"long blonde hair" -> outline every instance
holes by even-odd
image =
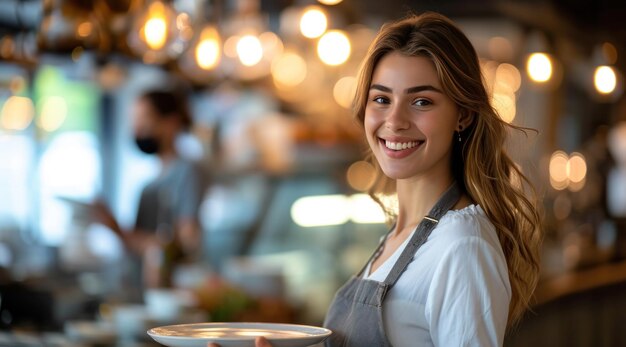
[[[507,262],[512,294],[509,310],[508,328],[518,321],[528,307],[539,276],[539,250],[541,242],[540,215],[535,203],[535,192],[531,183],[506,153],[504,146],[508,129],[525,131],[529,129],[505,123],[492,106],[483,80],[476,51],[466,36],[447,17],[431,12],[420,15],[414,15],[394,23],[383,26],[371,46],[361,68],[353,108],[356,117],[363,125],[369,89],[374,69],[383,56],[391,52],[398,52],[407,56],[422,56],[430,58],[434,64],[444,91],[457,104],[459,112],[473,116],[472,124],[461,132],[462,142],[454,141],[451,162],[452,174],[465,193],[481,206],[495,227]],[[370,160],[377,169],[377,179],[370,192],[371,196],[383,206],[387,213],[391,213],[379,199],[379,194],[390,189],[394,182],[385,176],[370,152]]]

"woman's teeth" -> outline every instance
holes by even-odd
[[[385,141],[385,146],[390,149],[395,150],[401,150],[416,147],[419,143],[419,141],[403,142],[393,142],[386,140]]]

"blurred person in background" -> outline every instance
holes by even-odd
[[[143,284],[148,287],[171,287],[171,274],[176,263],[195,256],[201,245],[201,236],[198,219],[198,213],[205,187],[201,168],[198,164],[179,155],[176,148],[176,139],[184,131],[188,131],[193,123],[185,99],[173,92],[162,90],[152,90],[144,93],[137,100],[133,109],[135,143],[140,150],[149,155],[157,155],[161,163],[160,171],[157,177],[146,185],[141,194],[134,230],[122,230],[110,211],[105,205],[99,203],[96,209],[96,219],[113,230],[120,238],[128,250],[143,259]]]
[[[526,195],[525,189],[533,187],[506,152],[504,146],[508,129],[527,130],[504,122],[492,106],[484,84],[476,51],[466,36],[446,17],[433,13],[426,13],[383,26],[370,48],[360,72],[354,104],[354,113],[364,130],[378,174],[377,182],[369,193],[376,199],[382,194],[397,194],[398,211],[386,210],[395,223],[365,266],[338,291],[327,313],[324,326],[333,332],[326,342],[328,347],[395,346],[502,346],[506,330],[514,325],[526,310],[539,277],[540,216],[535,201]],[[270,346],[266,339],[257,338],[256,347]]]

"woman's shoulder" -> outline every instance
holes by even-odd
[[[452,210],[442,217],[437,227],[432,233],[428,241],[431,242],[432,252],[436,252],[439,272],[443,273],[454,267],[456,273],[465,273],[464,269],[481,269],[484,276],[488,272],[501,279],[506,288],[508,282],[507,261],[497,235],[496,229],[480,205],[474,204],[459,210]]]
[[[485,212],[479,204],[471,204],[463,208],[456,210],[450,210],[440,218],[438,228],[441,227],[452,228],[456,230],[461,230],[466,233],[469,232],[475,233],[480,231],[485,228],[491,229],[495,229],[489,219]]]
[[[437,227],[433,232],[428,240],[450,246],[459,242],[478,239],[483,240],[493,247],[497,249],[501,248],[495,228],[480,205],[476,204],[471,204],[461,209],[448,211],[440,220]]]

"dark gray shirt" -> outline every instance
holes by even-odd
[[[136,222],[136,229],[151,232],[167,232],[171,236],[178,222],[185,219],[197,220],[199,207],[205,190],[204,177],[202,170],[198,164],[178,157],[165,168],[162,174],[144,188],[141,195]]]

